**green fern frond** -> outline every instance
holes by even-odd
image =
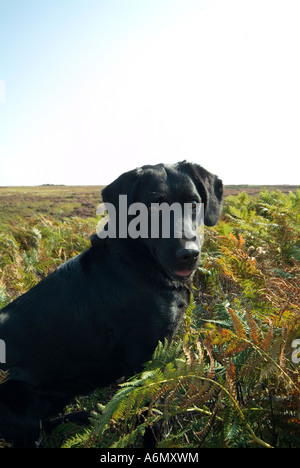
[[[69,438],[62,444],[61,448],[72,448],[81,447],[85,445],[88,441],[91,433],[91,429],[86,429],[81,433],[79,433]]]

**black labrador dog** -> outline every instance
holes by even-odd
[[[121,235],[116,228],[116,235],[109,235],[109,222],[101,233],[92,235],[90,248],[61,266],[26,293],[1,310],[0,317],[0,339],[6,343],[6,362],[0,365],[0,369],[8,372],[8,379],[0,385],[0,437],[18,447],[32,446],[39,437],[41,421],[60,412],[73,396],[86,394],[99,387],[108,385],[123,376],[129,376],[141,370],[143,363],[149,360],[159,340],[172,337],[179,325],[189,301],[190,293],[189,285],[193,274],[199,263],[200,248],[198,239],[190,228],[181,237],[170,231],[170,236],[163,236],[160,230],[154,237]],[[204,203],[204,223],[209,226],[216,225],[221,211],[223,185],[219,178],[198,165],[184,161],[173,165],[161,164],[134,169],[122,175],[102,191],[103,201],[116,209],[116,225],[125,220],[120,205],[120,195],[126,195],[127,204],[142,203],[147,207],[149,219],[153,214],[152,206],[163,203],[193,206]],[[174,217],[170,215],[168,223],[174,226]],[[127,222],[134,218],[130,215]]]

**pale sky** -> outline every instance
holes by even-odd
[[[171,163],[186,159],[200,164],[223,179],[225,184],[300,184],[300,0],[0,0],[0,185],[37,185],[47,183],[74,185],[107,184],[123,172],[144,164]]]

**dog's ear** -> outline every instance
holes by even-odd
[[[216,225],[221,215],[223,192],[223,183],[216,175],[212,174],[199,165],[184,161],[179,164],[179,169],[188,174],[194,182],[204,205],[204,221],[205,225],[210,226]]]
[[[105,187],[102,191],[102,198],[104,203],[110,203],[114,205],[117,210],[119,203],[119,195],[127,195],[128,199],[127,201],[128,205],[135,201],[135,197],[134,195],[137,189],[139,178],[140,172],[142,171],[138,168],[122,174],[114,181],[110,184]]]

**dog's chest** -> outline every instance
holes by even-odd
[[[171,338],[177,330],[181,323],[185,312],[189,304],[189,300],[190,294],[187,289],[183,289],[179,292],[177,290],[175,294],[169,294],[167,298],[165,296],[160,303],[161,308],[160,313],[161,325],[161,329],[165,337]]]

